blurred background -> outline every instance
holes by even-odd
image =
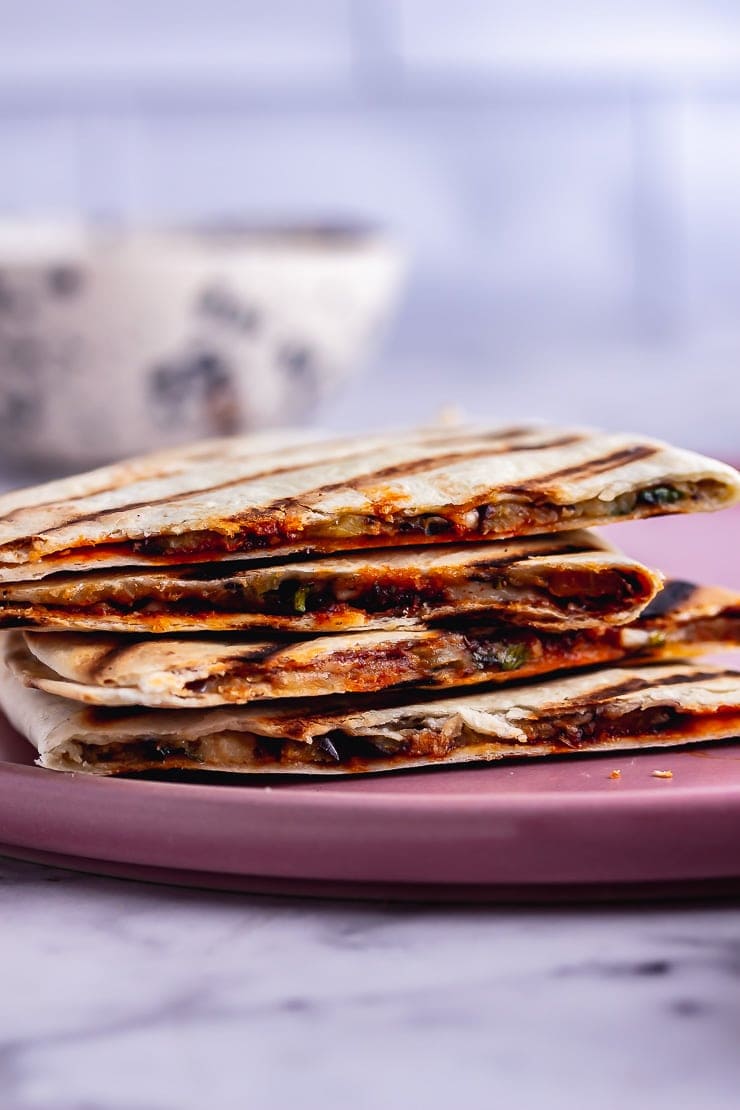
[[[305,409],[321,425],[351,429],[432,418],[440,407],[455,403],[478,419],[512,421],[534,416],[646,430],[738,460],[737,414],[740,380],[740,3],[723,0],[126,0],[0,0],[0,219],[63,220],[79,217],[128,225],[217,222],[356,226],[384,228],[406,258],[373,311],[373,344],[345,355],[356,374]],[[0,266],[11,286],[19,247],[12,262]],[[18,424],[6,403],[6,424]]]

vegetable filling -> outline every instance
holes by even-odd
[[[366,543],[395,541],[418,542],[492,536],[510,537],[539,531],[543,527],[573,527],[576,523],[636,514],[643,516],[672,511],[672,507],[685,500],[700,503],[720,493],[722,488],[714,479],[697,482],[656,486],[624,494],[611,501],[595,498],[572,505],[560,505],[543,499],[517,498],[515,491],[510,497],[470,508],[458,507],[446,513],[412,515],[393,513],[379,515],[343,514],[329,520],[291,527],[290,523],[275,516],[256,521],[231,535],[208,531],[151,537],[131,542],[131,549],[136,553],[148,556],[199,555],[267,548],[286,542],[320,546],[353,539]]]
[[[334,517],[306,522],[305,510],[297,511],[288,502],[239,525],[233,520],[224,521],[224,531],[210,529],[144,537],[57,550],[52,555],[95,560],[97,553],[109,557],[137,555],[152,562],[169,563],[205,560],[217,556],[289,546],[294,549],[327,551],[398,544],[513,537],[551,529],[566,529],[621,517],[642,517],[682,510],[683,503],[689,501],[693,510],[717,508],[733,497],[733,490],[714,479],[703,479],[693,482],[662,483],[622,494],[609,501],[598,497],[572,504],[556,504],[540,492],[514,489],[490,503],[452,507],[438,513],[413,514],[380,508],[373,514],[342,513]],[[26,541],[32,559],[42,559],[53,553],[39,549],[36,540]]]
[[[740,732],[740,712],[731,709],[709,714],[683,712],[671,706],[653,706],[617,716],[605,711],[603,706],[593,706],[546,720],[517,720],[526,737],[519,743],[473,732],[461,722],[405,721],[389,730],[392,734],[351,735],[339,728],[314,738],[312,743],[233,732],[182,743],[146,737],[137,742],[105,745],[78,744],[78,755],[83,764],[109,766],[113,773],[141,772],[160,768],[192,770],[215,769],[254,771],[276,767],[300,769],[307,766],[355,772],[372,770],[375,763],[403,765],[418,760],[441,761],[459,750],[469,749],[482,758],[497,758],[496,744],[503,746],[508,757],[513,746],[526,755],[528,745],[544,746],[549,754],[562,754],[633,741],[649,746],[651,739],[675,742],[682,739],[697,740]]]
[[[522,609],[521,619],[539,624],[548,613],[609,614],[649,599],[653,590],[651,577],[637,568],[541,568],[522,559],[508,567],[475,565],[447,573],[437,571],[424,575],[412,572],[343,573],[282,576],[268,569],[235,574],[224,565],[222,578],[194,579],[186,574],[150,582],[144,577],[75,580],[69,583],[54,582],[32,591],[32,600],[25,600],[25,588],[0,587],[0,624],[7,624],[3,609],[21,620],[44,622],[44,617],[70,620],[79,615],[102,618],[161,617],[192,619],[245,614],[294,619],[368,619],[396,616],[432,619],[466,612]]]

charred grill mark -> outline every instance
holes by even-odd
[[[645,689],[659,689],[665,686],[670,686],[694,683],[721,677],[736,676],[737,672],[730,669],[719,671],[701,672],[687,666],[686,671],[678,671],[674,674],[654,679],[650,677],[635,677],[613,685],[594,690],[591,703],[598,704],[624,694],[635,692]]]
[[[217,673],[213,676],[206,676],[186,684],[187,689],[197,689],[198,685],[207,683],[210,677],[217,679],[240,678],[247,677],[252,668],[274,660],[291,647],[294,641],[292,640],[257,644],[245,644],[235,649],[233,654],[226,653],[217,661],[223,664],[225,669],[223,674]],[[111,649],[95,662],[91,676],[96,679],[114,662],[120,661],[130,651],[141,645],[142,641],[138,638],[130,643],[121,644]]]
[[[275,467],[249,474],[214,485],[200,487],[168,497],[128,503],[99,513],[68,518],[61,524],[53,527],[62,527],[68,524],[81,523],[116,513],[139,509],[162,503],[179,502],[200,493],[206,493],[235,486],[245,482],[267,478],[301,469],[311,468],[321,462],[313,462]],[[190,468],[186,466],[180,469],[161,469],[145,475],[140,475],[104,486],[100,486],[83,495],[82,499],[116,491],[126,485],[143,481],[150,482],[178,475]],[[358,450],[349,450],[355,443],[354,439],[328,441],[327,447],[347,442],[347,453],[335,456],[331,461],[347,460],[360,457],[377,448],[369,447]],[[492,433],[477,433],[474,438],[497,440],[511,436],[532,434],[533,428],[515,428]],[[219,460],[217,454],[209,453],[203,456],[195,455],[188,462],[202,464]],[[10,521],[29,510],[25,507],[20,507],[1,517],[0,521]],[[64,505],[64,501],[54,500],[35,504],[32,508],[37,510]],[[449,443],[457,437],[428,436],[425,442],[431,445],[436,442]],[[511,446],[512,450],[522,450],[526,448]],[[291,448],[285,448],[283,453],[290,454]],[[309,446],[301,443],[296,449]]]
[[[250,669],[256,665],[263,665],[269,661],[273,662],[292,646],[292,641],[287,642],[280,642],[268,643],[253,647],[245,646],[239,654],[235,654],[222,660],[228,667],[228,676],[235,677],[243,677],[245,668]]]
[[[549,483],[554,479],[584,478],[610,470],[649,457],[658,452],[658,447],[645,444],[622,449],[609,455],[587,460],[582,463],[551,472],[532,481],[539,485],[544,485]]]
[[[423,458],[377,470],[352,480],[346,480],[303,491],[300,496],[287,499],[278,499],[263,507],[263,511],[278,508],[287,509],[300,504],[307,498],[316,498],[351,486],[362,491],[380,482],[448,467],[458,462],[504,454],[517,451],[536,451],[580,441],[584,437],[572,435],[535,443],[514,444],[507,442],[494,449],[489,448],[467,452],[451,452],[445,455],[427,456]],[[453,526],[450,521],[450,531]]]
[[[107,668],[116,662],[120,662],[128,654],[135,650],[139,641],[135,640],[131,641],[122,641],[106,651],[90,665],[90,681],[97,683]]]
[[[154,713],[151,708],[140,706],[98,706],[79,703],[75,715],[81,726],[92,731],[105,730],[111,723],[124,722],[130,719],[133,721]]]
[[[685,603],[698,591],[699,587],[694,583],[682,580],[669,580],[658,594],[643,611],[639,619],[639,623],[655,618],[665,616]]]
[[[148,473],[123,476],[120,481],[97,486],[70,500],[84,500],[88,498],[114,492],[124,487],[144,481],[149,482],[176,477],[192,467],[218,461],[219,457],[217,453],[209,452],[201,455],[196,453],[186,458],[187,465],[173,468],[169,467],[156,469]],[[29,506],[23,505],[0,516],[0,522],[12,521],[31,510],[36,511],[63,506],[68,499],[37,502]],[[157,501],[139,503],[138,507],[149,504]],[[121,511],[130,506],[121,506]],[[192,492],[206,492],[196,490]]]
[[[178,476],[189,469],[219,460],[218,452],[209,451],[203,454],[195,452],[184,459],[184,465],[178,468],[161,468],[145,474],[136,474],[131,477],[124,477],[121,481],[99,486],[72,500],[77,500],[114,492],[128,485],[144,481],[149,482]],[[218,486],[208,486],[195,489],[187,493],[167,498],[127,504],[105,512],[115,512],[144,507],[164,501],[177,500],[198,493],[205,493],[212,489],[226,488],[241,481],[261,478],[276,473],[282,473],[296,468],[295,464],[265,471]],[[55,500],[37,503],[30,507],[22,506],[0,517],[0,522],[10,521],[32,509],[39,510],[62,506],[66,500]],[[344,442],[349,446],[354,444],[354,439],[340,440],[331,440],[328,446],[335,446]],[[96,513],[88,517],[70,518],[68,523],[98,518]],[[344,459],[366,453],[363,451],[352,451],[348,455],[336,456]],[[290,454],[292,449],[286,446],[280,453]],[[299,450],[310,445],[300,444],[292,450]],[[232,462],[240,458],[244,459],[248,456],[236,456]]]
[[[654,685],[649,679],[635,677],[596,689],[588,696],[588,704],[594,704],[611,699],[620,695],[639,691]],[[572,702],[565,701],[562,707],[576,708],[579,704],[581,699],[577,698]]]
[[[410,706],[407,699],[393,692],[329,696],[312,698],[310,712],[297,701],[291,701],[290,710],[283,719],[285,730],[324,724],[328,727],[340,727],[343,721],[354,718],[360,713],[398,709],[400,714],[418,714],[433,710],[436,702],[449,700],[452,694],[448,691],[419,691],[422,695]],[[549,717],[557,713],[581,710],[620,694],[647,688],[704,681],[723,677],[738,678],[738,672],[732,669],[700,672],[687,665],[684,669],[660,680],[635,677],[613,685],[603,687],[565,701],[554,700],[538,709],[538,713]],[[476,695],[465,696],[471,703],[493,691],[485,685]],[[537,683],[522,683],[523,689]]]
[[[245,474],[227,481],[196,488],[180,493],[143,501],[126,503],[113,508],[93,513],[67,517],[61,522],[52,526],[51,531],[70,525],[100,520],[110,516],[146,508],[161,504],[173,504],[188,500],[196,496],[234,487],[248,482],[257,481],[302,469],[308,469],[315,464],[303,464],[298,467],[294,464],[269,469],[256,473]],[[356,452],[339,457],[343,460],[360,456],[366,452]],[[64,502],[50,502],[50,507]],[[14,512],[22,512],[27,510],[17,510]],[[2,519],[11,519],[11,515]],[[121,486],[111,487],[117,489]]]
[[[462,461],[515,452],[534,451],[569,445],[583,439],[575,434],[533,443],[529,442],[518,444],[506,441],[496,448],[486,448],[472,452],[459,451],[441,455],[431,456],[411,462],[398,464],[375,471],[357,480],[357,485],[362,488],[387,479],[402,478],[407,476],[447,467]],[[346,483],[339,483],[335,485],[320,488],[319,492],[341,487]]]
[[[35,503],[29,506],[24,505],[10,511],[0,517],[0,522],[9,522],[31,511],[38,511],[62,506],[66,500],[53,499],[55,500]],[[124,478],[120,481],[96,487],[74,499],[86,499],[91,497],[114,492],[123,487],[143,479],[135,476],[131,478]],[[172,477],[181,472],[165,469],[152,472],[145,477],[148,482]]]
[[[471,563],[470,578],[475,581],[485,580],[485,574],[479,573],[499,568],[513,567],[520,563],[524,564],[529,558],[536,558],[543,554],[555,555],[572,554],[578,554],[590,551],[582,544],[566,543],[559,543],[557,533],[542,543],[541,547],[526,551],[519,550],[493,559],[485,557],[480,560]],[[593,555],[599,555],[596,550]]]
[[[660,680],[658,686],[684,684],[692,682],[700,682],[720,678],[733,677],[738,678],[738,672],[730,668],[720,670],[714,670],[707,672],[702,672],[692,669],[688,674],[678,674]]]
[[[437,456],[428,456],[411,462],[377,470],[358,478],[306,490],[300,497],[317,495],[354,484],[361,488],[376,481],[402,476],[450,465],[458,461],[514,451],[538,450],[577,442],[583,439],[583,435],[567,435],[537,443],[514,444],[505,440],[498,448],[487,448],[472,452],[459,451]],[[188,500],[197,495],[210,493],[320,465],[316,462],[281,466],[243,475],[217,484],[209,485],[163,497],[122,504],[113,508],[93,513],[66,516],[63,521],[53,524],[49,530],[53,531],[66,526],[100,520],[119,513],[125,513],[162,504],[173,504]],[[372,447],[337,456],[331,461],[345,461],[361,457],[372,451]],[[262,510],[295,503],[298,499],[291,498],[287,502],[279,499],[262,506]],[[83,496],[95,496],[121,488],[125,481]],[[34,506],[34,510],[61,505],[65,502],[54,501]],[[26,509],[17,509],[0,520],[11,520]],[[495,440],[503,438],[502,432],[489,437]],[[528,434],[526,429],[515,430],[513,434]],[[169,476],[166,471],[152,478]],[[133,481],[149,480],[148,476]]]

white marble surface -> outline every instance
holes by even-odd
[[[662,1110],[735,1110],[740,1082],[740,906],[725,903],[630,907],[556,908],[451,907],[286,900],[175,889],[82,875],[0,859],[0,913],[3,941],[0,1047],[0,1104],[4,1110],[193,1110],[242,1108],[300,1110],[470,1107]]]

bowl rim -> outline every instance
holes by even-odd
[[[94,255],[98,252],[165,247],[228,254],[239,250],[268,249],[272,251],[319,253],[383,248],[400,251],[401,244],[394,234],[379,223],[357,217],[267,219],[238,217],[208,218],[190,220],[114,219],[58,217],[0,217],[0,267],[47,264],[50,260]]]

